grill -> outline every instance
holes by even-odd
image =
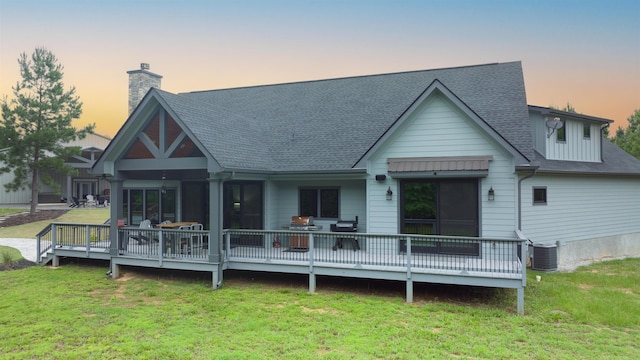
[[[313,216],[292,216],[291,221],[289,228],[290,230],[299,231],[307,231],[312,230],[313,226]],[[290,235],[290,248],[292,249],[303,250],[308,249],[308,235]]]
[[[331,232],[348,233],[356,233],[357,231],[358,218],[356,216],[356,219],[352,221],[348,220],[338,220],[338,222],[334,224],[331,224]],[[360,250],[360,246],[356,237],[346,236],[341,236],[336,238],[336,242],[332,248],[335,252],[338,248],[342,249],[344,241],[350,241],[352,245],[354,251]]]

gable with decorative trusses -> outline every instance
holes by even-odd
[[[160,108],[150,119],[134,141],[122,157],[124,159],[162,159],[175,158],[204,157],[204,155],[171,116],[164,109]]]

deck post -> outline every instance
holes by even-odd
[[[36,263],[39,264],[42,262],[41,249],[41,235],[38,234],[36,237]],[[51,224],[50,226],[52,226]]]
[[[120,265],[117,264],[112,261],[111,264],[111,275],[112,279],[116,279],[119,277],[120,269]]]
[[[518,314],[523,315],[524,313],[524,287],[518,287],[517,290],[517,312]]]
[[[120,233],[118,225],[118,220],[128,221],[122,217],[123,215],[122,209],[123,199],[123,180],[114,178],[106,177],[110,184],[110,233],[110,253],[112,257],[118,256],[122,247],[121,241],[125,240],[120,238]]]
[[[52,266],[54,267],[58,267],[59,265],[59,256],[58,256],[54,254],[52,260]]]
[[[90,257],[91,239],[91,227],[90,225],[86,225],[85,227],[86,251],[86,257],[88,258]]]
[[[309,245],[308,243],[309,249],[309,291],[310,293],[314,293],[316,289],[316,277],[314,271],[314,238],[312,233],[310,233],[309,236]]]
[[[411,256],[411,236],[407,236],[406,244],[407,248],[407,269],[406,292],[406,302],[411,303],[413,302],[413,284],[411,268],[412,267]]]

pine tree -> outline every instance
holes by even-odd
[[[640,109],[636,109],[634,113],[627,119],[629,123],[627,129],[617,128],[615,136],[610,140],[615,144],[638,159],[640,159]]]
[[[30,57],[25,53],[21,54],[18,60],[20,68],[21,80],[12,88],[14,97],[11,101],[5,96],[0,102],[2,117],[0,125],[0,146],[5,150],[0,153],[1,173],[13,172],[15,178],[12,182],[5,184],[5,191],[15,191],[29,187],[31,191],[31,202],[30,213],[34,214],[38,205],[39,182],[52,186],[59,192],[59,184],[54,183],[51,172],[70,176],[78,172],[64,162],[73,155],[79,155],[82,150],[78,147],[64,147],[71,141],[84,138],[87,133],[93,132],[94,124],[78,130],[72,126],[72,121],[81,115],[82,104],[73,87],[65,92],[63,81],[63,68],[54,54],[45,48],[37,48]]]

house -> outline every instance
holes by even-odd
[[[522,67],[519,61],[472,66],[173,94],[152,85],[91,170],[111,183],[111,217],[129,226],[120,228],[112,221],[107,244],[87,240],[86,253],[110,259],[114,278],[122,265],[211,271],[214,288],[220,285],[225,268],[309,274],[309,286],[313,292],[316,274],[407,281],[407,301],[411,299],[413,281],[516,288],[518,292],[518,311],[523,312],[527,243],[539,269],[556,270],[603,258],[639,256],[640,224],[640,163],[602,137],[609,120],[527,105]],[[204,223],[204,230],[172,230],[162,227],[138,229],[145,222]],[[146,67],[130,72],[130,87],[145,86],[160,78]],[[58,256],[72,256],[73,243],[42,233]],[[132,242],[144,235],[150,245]],[[295,220],[314,220],[293,228]],[[334,231],[346,223],[347,233]]]
[[[67,163],[79,171],[76,175],[63,175],[54,173],[50,175],[59,186],[59,192],[51,186],[41,182],[38,198],[38,203],[59,203],[63,201],[71,205],[73,197],[80,199],[84,198],[88,195],[109,195],[109,186],[108,182],[89,173],[91,167],[102,153],[112,139],[109,137],[95,133],[89,134],[83,139],[77,139],[66,144],[66,146],[76,146],[81,148],[81,154],[72,158],[67,159]],[[31,190],[27,188],[21,190],[8,192],[4,191],[0,191],[0,204],[7,205],[27,204],[31,202]],[[0,174],[0,184],[4,185],[14,180],[14,174],[11,172]]]

